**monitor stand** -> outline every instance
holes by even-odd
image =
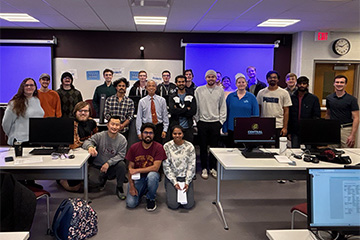
[[[244,157],[247,158],[274,158],[274,155],[279,155],[276,153],[268,152],[264,152],[259,149],[258,147],[252,146],[246,146],[245,149],[239,149]]]

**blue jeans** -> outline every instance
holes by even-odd
[[[130,187],[128,187],[127,197],[126,200],[126,204],[128,208],[134,208],[138,206],[143,195],[146,194],[147,199],[151,200],[155,200],[156,196],[156,193],[159,183],[160,176],[158,172],[149,172],[146,177],[141,177],[139,180],[135,180],[134,183],[136,189],[138,193],[138,195],[136,196],[132,196],[129,192]]]

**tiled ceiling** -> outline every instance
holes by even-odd
[[[0,13],[26,13],[41,21],[37,23],[17,23],[0,20],[0,28],[39,29],[93,30],[111,31],[158,32],[208,32],[231,33],[237,32],[248,33],[293,33],[301,31],[326,31],[349,32],[360,32],[360,0],[0,0]],[[291,19],[300,19],[300,23],[284,28],[261,28],[256,25],[270,18]],[[163,26],[135,25],[133,16],[168,16],[167,24]]]

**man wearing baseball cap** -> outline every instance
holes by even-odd
[[[217,177],[216,164],[216,159],[211,154],[209,157],[208,146],[213,147],[217,147],[220,136],[220,130],[226,119],[226,105],[224,93],[222,87],[216,85],[217,75],[216,71],[212,70],[208,70],[205,75],[205,77],[207,84],[196,89],[195,94],[197,105],[197,112],[194,117],[197,123],[198,133],[199,137],[200,155],[202,171],[201,177],[204,179],[208,179],[208,170],[207,172],[208,165],[211,175],[215,178]]]
[[[39,78],[39,82],[41,86],[39,90],[38,91],[38,97],[40,101],[42,107],[44,111],[45,112],[44,117],[58,117],[58,118],[62,116],[60,98],[57,92],[48,88],[50,84],[50,78],[49,74],[45,73],[43,73]]]
[[[62,118],[63,117],[73,117],[73,110],[75,106],[78,102],[83,101],[83,99],[80,91],[76,89],[73,85],[73,78],[72,74],[68,72],[64,72],[61,77],[61,83],[60,87],[57,91],[60,97],[61,101]]]

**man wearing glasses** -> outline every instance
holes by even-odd
[[[162,76],[163,82],[157,86],[156,93],[158,95],[165,98],[168,107],[169,102],[168,100],[170,95],[176,92],[176,86],[175,84],[170,82],[171,77],[171,73],[167,70],[165,70],[162,72]]]
[[[40,101],[42,107],[44,111],[45,112],[44,117],[56,117],[58,118],[62,116],[60,98],[57,92],[48,88],[50,84],[50,78],[49,74],[45,73],[44,73],[40,76],[39,80],[41,87],[38,91],[38,97]]]
[[[257,100],[261,111],[261,117],[267,117],[276,118],[276,141],[275,145],[277,149],[279,146],[279,137],[282,136],[286,137],[287,133],[289,114],[289,108],[292,104],[291,99],[289,94],[286,90],[279,87],[278,84],[280,77],[277,71],[269,71],[266,76],[267,81],[269,85],[268,87],[260,90],[257,96]]]
[[[160,175],[158,171],[161,165],[162,161],[166,159],[166,154],[161,144],[154,141],[155,125],[152,123],[146,123],[141,126],[141,137],[142,141],[136,143],[131,146],[125,158],[129,161],[129,184],[126,203],[128,208],[134,208],[138,206],[143,195],[146,194],[147,202],[146,211],[154,211],[157,207],[155,202],[157,189],[159,184]]]

